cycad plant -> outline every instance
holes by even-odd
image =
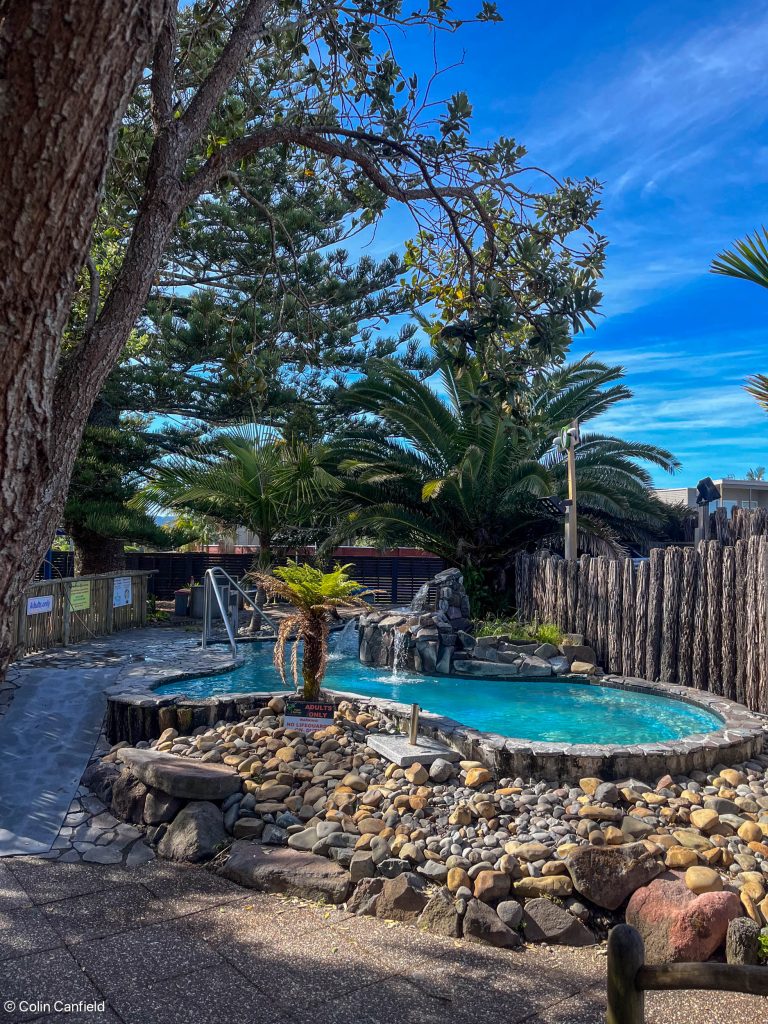
[[[286,646],[290,637],[294,638],[291,660],[291,674],[297,689],[299,685],[299,645],[303,643],[302,670],[304,699],[312,700],[318,697],[322,680],[326,672],[330,615],[337,609],[365,606],[365,597],[372,595],[373,591],[363,589],[348,573],[352,563],[342,566],[338,565],[329,573],[308,564],[289,561],[286,566],[275,568],[273,574],[253,573],[252,577],[258,586],[268,594],[285,600],[292,605],[292,611],[281,621],[274,649],[274,662],[284,683],[286,682]]]
[[[389,361],[378,362],[368,377],[348,387],[348,402],[365,416],[336,446],[336,456],[347,479],[348,517],[344,526],[348,534],[370,533],[385,543],[409,543],[425,548],[462,569],[478,610],[494,605],[506,587],[506,573],[516,551],[532,543],[560,544],[564,522],[536,499],[552,495],[567,497],[567,462],[554,443],[555,436],[575,418],[585,423],[632,395],[620,380],[623,370],[586,358],[533,375],[523,396],[513,408],[489,395],[479,363],[471,359],[459,369],[449,358],[442,362],[439,381],[433,388]],[[662,448],[583,431],[577,454],[579,541],[582,550],[616,553],[655,534],[664,521],[664,509],[650,489],[651,479],[644,462],[672,471],[678,465],[673,456]]]

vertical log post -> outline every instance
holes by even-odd
[[[642,561],[638,567],[636,577],[635,631],[635,665],[634,674],[641,678],[647,678],[646,672],[648,596],[648,590],[650,570],[650,565],[648,561]]]
[[[736,651],[737,647],[735,597],[736,563],[734,547],[730,546],[722,550],[722,617],[721,626],[722,648],[721,658],[722,674],[721,673],[722,685],[721,693],[729,699],[736,699]]]
[[[678,643],[679,611],[682,553],[680,548],[671,547],[666,549],[664,556],[662,611],[660,677],[663,682],[673,683],[677,681],[678,663]]]
[[[619,924],[609,932],[607,954],[607,1024],[644,1024],[644,993],[637,989],[635,982],[638,972],[644,963],[645,953],[642,937],[635,929],[625,924]]]
[[[636,612],[635,611],[635,588],[636,584],[634,564],[631,558],[626,558],[623,563],[622,600],[622,633],[621,637],[622,649],[622,658],[621,673],[626,676],[635,675],[634,645]]]
[[[582,555],[578,562],[578,584],[577,611],[574,625],[576,634],[586,635],[587,626],[587,613],[589,601],[589,572],[590,556],[586,555]]]
[[[621,561],[613,560],[608,563],[607,590],[608,620],[608,650],[607,667],[609,672],[616,673],[622,673],[622,649],[623,607],[622,595],[623,577],[623,565]]]
[[[682,551],[680,567],[681,578],[680,582],[678,636],[677,681],[681,686],[693,686],[692,664],[696,610],[696,594],[697,554],[693,548],[687,548]]]
[[[701,542],[696,548],[696,587],[694,605],[694,628],[692,670],[692,685],[697,688],[706,689],[708,678],[708,644],[706,595],[707,591],[706,579],[707,571],[706,546]]]
[[[709,691],[719,694],[723,694],[721,637],[722,611],[722,548],[718,541],[710,541],[707,545],[707,611]]]
[[[649,579],[646,660],[645,678],[650,681],[655,681],[659,679],[660,667],[662,608],[664,577],[664,562],[665,554],[664,549],[656,548],[650,551],[650,574]]]

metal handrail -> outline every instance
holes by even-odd
[[[223,619],[230,646],[236,655],[237,650],[236,638],[220,588],[218,577],[224,577],[228,584],[241,594],[248,603],[256,607],[253,594],[246,592],[220,565],[209,569],[205,571],[204,589],[203,629],[201,647],[207,648],[209,635],[212,629],[211,610],[211,590],[214,595]],[[263,610],[259,609],[261,616],[277,635],[277,625]]]

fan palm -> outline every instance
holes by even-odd
[[[299,646],[303,642],[302,674],[304,699],[312,700],[318,697],[322,680],[326,673],[330,615],[339,608],[361,607],[366,604],[365,598],[374,592],[360,589],[360,585],[347,574],[352,565],[337,566],[330,572],[325,572],[310,565],[288,560],[287,566],[275,568],[272,575],[256,572],[251,575],[257,585],[268,594],[284,599],[293,606],[293,610],[281,621],[274,649],[274,664],[286,684],[285,658],[287,641],[294,636],[291,663],[291,672],[295,685],[299,686],[298,666]]]
[[[289,441],[264,430],[242,428],[236,432],[221,435],[183,455],[171,457],[153,468],[151,481],[135,499],[137,505],[155,512],[170,508],[205,516],[227,527],[244,527],[257,537],[258,551],[253,565],[264,572],[272,567],[280,549],[296,543],[340,484],[327,467],[327,450],[324,446]]]
[[[436,391],[390,361],[379,361],[366,378],[348,387],[347,402],[370,417],[337,443],[335,453],[347,478],[347,533],[372,533],[385,543],[406,542],[421,546],[462,568],[476,603],[489,604],[491,592],[482,588],[492,581],[494,592],[505,588],[505,575],[516,551],[533,542],[560,544],[563,519],[548,511],[537,499],[544,496],[567,496],[567,461],[552,439],[574,419],[586,422],[632,395],[621,381],[622,368],[608,366],[587,357],[533,376],[524,402],[512,410],[487,397],[479,364],[471,360],[459,372],[450,360],[443,361]],[[615,553],[652,535],[665,519],[660,501],[652,494],[646,462],[671,471],[678,465],[672,455],[661,448],[584,431],[576,451],[580,542],[582,549]]]

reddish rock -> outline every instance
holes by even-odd
[[[667,876],[653,881],[633,894],[626,909],[626,921],[640,932],[645,944],[647,962],[654,964],[678,961],[704,962],[724,943],[730,921],[740,916],[741,910],[738,896],[730,891],[710,892],[697,895],[687,889],[684,883],[675,877]]]

